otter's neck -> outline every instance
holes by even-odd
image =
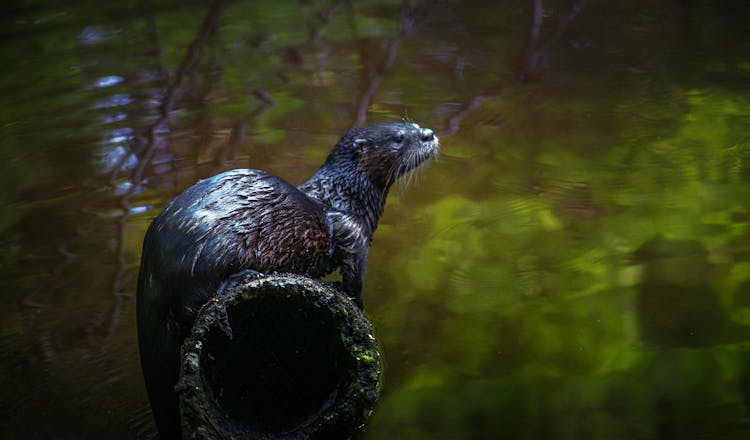
[[[360,217],[368,226],[370,235],[375,231],[384,208],[388,187],[383,187],[371,181],[361,168],[357,164],[349,163],[339,163],[333,164],[325,163],[311,179],[298,187],[309,196],[319,200],[328,207]]]

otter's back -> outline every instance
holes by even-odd
[[[200,181],[173,199],[151,225],[144,243],[144,265],[168,292],[144,292],[148,296],[157,295],[149,299],[178,306],[175,315],[190,322],[190,315],[196,312],[194,305],[200,304],[213,295],[218,284],[229,275],[244,269],[251,269],[261,272],[292,272],[319,278],[330,271],[331,240],[323,207],[289,183],[276,176],[258,170],[232,170]],[[183,302],[183,298],[190,298],[189,305]]]

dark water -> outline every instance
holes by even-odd
[[[361,438],[448,439],[541,438],[744,439],[750,427],[750,72],[750,7],[746,1],[648,1],[348,2],[271,0],[227,3],[162,1],[82,2],[18,2],[0,7],[0,376],[0,438],[148,438],[154,433],[137,358],[133,297],[142,239],[147,225],[169,199],[198,179],[236,166],[261,168],[300,183],[313,173],[338,137],[356,123],[409,119],[436,130],[443,142],[443,155],[406,188],[394,189],[371,251],[364,296],[387,362],[383,398]]]

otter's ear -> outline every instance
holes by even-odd
[[[357,150],[357,151],[362,152],[369,146],[370,142],[368,139],[362,138],[356,138],[353,142],[353,144]]]

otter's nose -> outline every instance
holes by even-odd
[[[433,140],[434,139],[434,135],[432,130],[427,128],[422,128],[420,131],[421,137],[421,141],[424,142],[429,142]]]

